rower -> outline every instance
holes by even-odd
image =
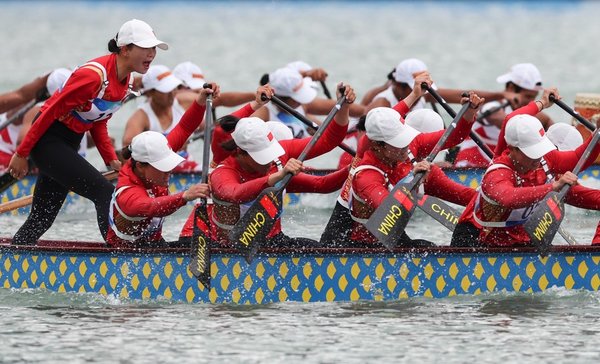
[[[545,134],[542,124],[535,116],[544,109],[552,105],[548,95],[552,94],[560,100],[557,88],[545,89],[542,99],[534,101],[508,115],[501,130],[499,142],[493,162],[484,175],[478,195],[471,201],[461,216],[452,238],[451,246],[506,246],[529,245],[530,240],[523,226],[527,219],[538,203],[551,191],[559,191],[564,184],[577,185],[577,176],[570,172],[582,155],[590,139],[573,151],[558,151]],[[591,155],[584,164],[584,168],[588,167],[600,152],[600,146],[596,146]],[[567,195],[567,202],[571,203],[574,197],[573,188]],[[550,175],[560,177],[556,179],[547,177]]]
[[[135,136],[129,146],[123,149],[124,158],[131,157],[125,164],[119,175],[119,179],[111,200],[107,241],[111,246],[159,246],[163,244],[162,229],[164,218],[173,213],[190,201],[208,196],[209,188],[207,184],[192,185],[185,191],[170,195],[168,187],[170,174],[185,158],[174,152],[180,149],[204,118],[207,95],[212,94],[216,100],[219,96],[219,87],[215,84],[211,84],[211,88],[203,88],[196,101],[185,113],[181,119],[166,137],[161,133],[153,131],[145,131]]]
[[[76,69],[61,90],[50,97],[10,161],[9,172],[17,179],[25,177],[29,168],[27,159],[30,155],[40,172],[36,182],[31,213],[12,239],[14,244],[34,244],[50,228],[70,190],[94,202],[100,233],[104,239],[108,230],[108,210],[114,186],[95,168],[81,156],[77,152],[85,132],[90,130],[105,164],[116,170],[122,169],[108,134],[107,122],[133,91],[133,81],[132,72],[146,73],[156,54],[156,47],[166,50],[169,46],[158,39],[150,26],[141,20],[133,19],[122,25],[115,38],[109,41],[108,49],[111,54],[94,59]]]

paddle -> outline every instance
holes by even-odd
[[[550,93],[549,100],[557,105],[577,120],[588,129],[588,130],[593,131],[596,129],[594,125],[589,121],[583,117],[577,112],[571,108],[567,105],[561,100],[556,99],[554,95]]]
[[[486,118],[500,110],[501,110],[505,108],[510,105],[509,101],[507,100],[499,105],[487,110],[476,117],[476,121],[482,123]],[[486,124],[488,124],[487,121]]]
[[[208,289],[210,289],[210,266],[211,262],[210,249],[210,224],[207,209],[207,202],[206,198],[202,198],[196,207],[194,220],[195,218],[193,233],[191,241],[191,259],[188,268],[197,279]],[[206,100],[206,107],[203,150],[201,183],[208,183],[208,179],[210,159],[210,150],[213,122],[213,116],[212,95],[208,94]],[[210,88],[209,84],[205,83],[203,88]]]
[[[25,196],[0,204],[0,214],[7,212],[13,211],[13,210],[27,206],[31,204],[33,200],[33,195],[31,194],[26,196]],[[107,171],[102,174],[106,179],[110,181],[115,179],[118,177],[119,171]]]
[[[418,172],[409,183],[398,182],[386,198],[370,217],[365,226],[387,249],[392,250],[395,248],[398,239],[404,230],[414,211],[416,203],[415,189],[419,186],[425,176],[425,172]],[[466,102],[463,106],[434,147],[426,159],[428,162],[432,162],[444,145],[458,123],[470,106],[470,102]]]
[[[328,88],[325,82],[326,81],[320,81],[320,83],[323,89],[323,91],[325,95],[328,99],[332,99],[332,97]]]
[[[230,240],[236,244],[238,248],[245,256],[247,262],[250,263],[260,246],[260,244],[266,237],[279,217],[282,201],[282,192],[290,181],[293,175],[289,173],[274,186],[267,188],[260,193],[248,210],[238,221],[229,234]],[[297,160],[303,162],[312,148],[316,144],[327,127],[332,121],[346,99],[342,90],[342,95],[337,101],[334,107],[312,137],[299,156]]]
[[[564,207],[563,200],[572,185],[566,184],[557,192],[553,191],[547,194],[545,198],[531,214],[525,223],[524,227],[532,242],[542,256],[546,255],[554,237],[559,228],[564,216]],[[580,172],[584,164],[589,157],[595,147],[597,142],[600,138],[599,129],[595,129],[590,142],[572,172],[576,175]]]
[[[4,129],[21,118],[36,104],[37,100],[33,99],[34,100],[31,100],[17,111],[9,118],[0,124],[0,131]]]

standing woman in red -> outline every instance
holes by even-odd
[[[40,170],[35,187],[31,212],[26,221],[13,237],[13,244],[34,244],[52,225],[67,195],[70,190],[90,200],[95,204],[99,229],[104,239],[107,235],[109,206],[114,187],[91,164],[78,154],[78,149],[85,132],[89,130],[105,164],[119,171],[121,166],[108,134],[107,123],[110,118],[121,106],[124,100],[132,92],[133,78],[131,72],[146,73],[156,55],[156,47],[166,50],[169,45],[157,39],[151,27],[143,21],[133,19],[123,24],[116,37],[108,42],[110,54],[92,60],[77,68],[69,78],[61,91],[56,92],[43,106],[9,164],[9,171],[15,178],[22,179],[28,172],[27,158],[31,157]]]

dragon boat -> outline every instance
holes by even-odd
[[[457,182],[474,188],[478,187],[485,169],[481,168],[450,168],[443,171],[453,180]],[[18,198],[32,194],[36,179],[36,175],[30,175],[16,183],[0,194],[0,203],[4,203]],[[171,176],[169,187],[172,193],[183,190],[193,184],[200,182],[200,173],[176,173]],[[290,206],[308,204],[310,205],[316,199],[310,199],[308,194],[289,193],[285,195],[284,206]],[[600,183],[600,165],[593,165],[580,174],[581,180],[596,180]],[[83,199],[79,196],[73,193],[69,193],[63,207],[63,211],[68,209]],[[29,212],[29,207],[26,207],[11,211],[14,214],[25,214]],[[315,170],[313,173],[322,175],[333,171],[331,170]],[[332,198],[329,205],[334,205],[334,198]],[[323,199],[317,198],[318,201],[323,202]]]
[[[494,292],[540,292],[557,287],[568,289],[597,291],[600,286],[600,246],[554,246],[548,256],[542,257],[531,248],[456,248],[448,247],[401,249],[390,252],[382,248],[358,249],[311,249],[302,251],[282,250],[265,250],[258,253],[251,264],[247,264],[242,255],[231,249],[213,249],[211,261],[211,288],[204,287],[190,272],[188,266],[190,259],[189,249],[171,248],[145,250],[127,249],[116,250],[99,243],[56,241],[40,241],[37,246],[10,246],[10,239],[0,239],[0,286],[9,289],[38,289],[59,292],[88,292],[134,300],[161,299],[186,302],[249,304],[263,304],[291,301],[307,302],[368,300],[373,301],[396,300],[415,296],[439,298],[461,295],[476,295]]]

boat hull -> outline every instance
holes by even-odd
[[[6,240],[0,249],[0,288],[32,288],[60,292],[91,292],[134,300],[159,299],[187,302],[261,304],[292,301],[305,302],[340,301],[387,301],[419,296],[437,298],[498,292],[541,292],[554,287],[597,291],[600,286],[600,249],[588,246],[576,247],[556,247],[548,257],[542,258],[530,249],[513,250],[499,249],[491,251],[449,248],[388,252],[378,249],[346,250],[316,250],[300,253],[282,251],[259,253],[251,264],[247,264],[242,256],[232,251],[213,251],[211,267],[212,287],[207,289],[193,277],[187,268],[190,259],[186,249],[155,250],[144,252],[111,250],[100,246],[65,243],[61,246],[31,247],[18,247],[6,245]]]

